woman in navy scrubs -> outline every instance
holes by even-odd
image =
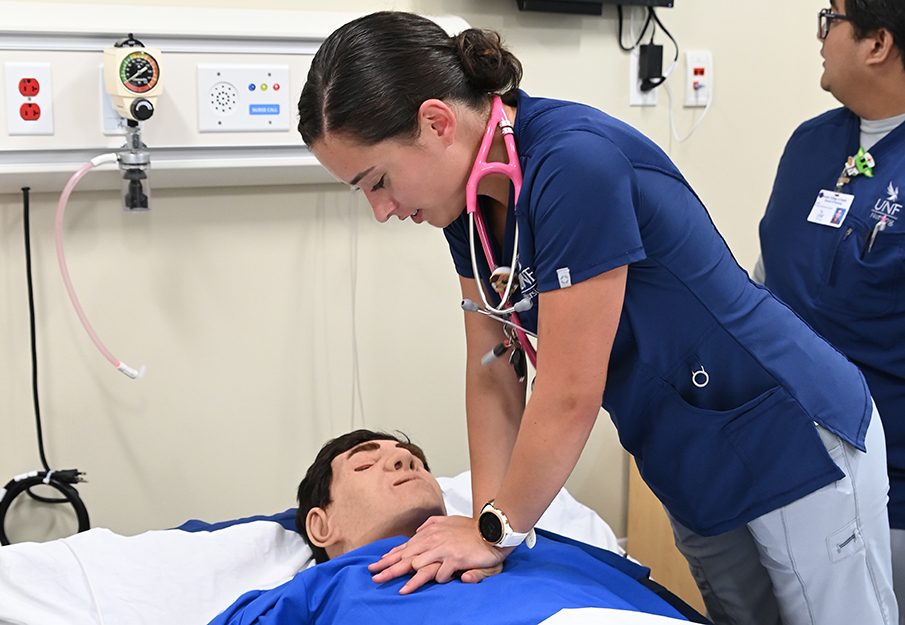
[[[495,175],[482,179],[477,189],[495,265],[508,265],[518,230],[517,293],[512,301],[529,300],[534,307],[518,314],[519,324],[538,335],[536,373],[530,400],[526,404],[526,381],[505,355],[483,364],[484,355],[510,339],[496,319],[466,311],[466,406],[476,518],[433,518],[411,539],[371,566],[376,583],[414,572],[402,592],[409,593],[430,580],[474,582],[500,571],[507,555],[529,532],[572,471],[603,405],[644,478],[668,510],[680,548],[688,559],[713,620],[728,623],[895,623],[896,609],[891,587],[883,432],[860,371],[739,268],[697,196],[665,154],[637,131],[595,109],[575,103],[535,98],[518,89],[522,68],[494,33],[471,29],[451,38],[431,21],[406,13],[382,12],[353,21],[330,35],[314,58],[299,104],[301,135],[316,157],[338,179],[363,190],[379,222],[394,217],[444,228],[464,298],[481,302],[470,258],[466,186],[498,93],[513,129],[524,179],[517,203],[508,177]],[[487,161],[507,160],[502,131],[492,133]],[[478,251],[478,277],[492,295],[489,263]]]

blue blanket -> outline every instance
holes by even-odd
[[[533,550],[521,544],[507,559],[502,573],[475,584],[466,584],[455,580],[445,584],[432,583],[407,596],[397,594],[407,578],[401,578],[379,585],[372,582],[367,566],[406,539],[399,537],[381,540],[299,573],[290,581],[274,589],[246,593],[227,610],[212,621],[211,625],[249,625],[257,623],[270,625],[392,623],[492,623],[496,625],[538,623],[565,608],[597,607],[646,612],[686,620],[679,612],[638,580],[646,578],[648,570],[610,552],[542,531]]]

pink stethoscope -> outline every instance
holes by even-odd
[[[483,308],[467,298],[461,302],[464,310],[484,314],[503,323],[508,333],[515,333],[508,344],[502,344],[486,355],[482,361],[486,364],[502,354],[511,346],[523,348],[532,365],[536,367],[536,350],[526,336],[538,336],[522,327],[517,315],[532,308],[532,301],[526,297],[513,304],[510,300],[518,270],[519,231],[517,221],[515,226],[512,259],[499,306],[493,306],[489,301],[482,286],[477,260],[474,239],[474,233],[476,226],[487,263],[493,275],[506,268],[498,267],[494,259],[486,226],[477,197],[478,182],[487,175],[502,174],[510,179],[514,187],[514,205],[517,205],[522,182],[522,176],[511,122],[506,116],[501,98],[495,94],[492,101],[492,110],[475,163],[466,186],[466,208],[469,218],[469,239],[472,267]],[[501,129],[508,157],[508,163],[486,161],[497,127]]]

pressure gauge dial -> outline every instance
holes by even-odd
[[[112,103],[117,112],[124,118],[139,122],[148,119],[153,112],[157,97],[162,93],[164,82],[161,75],[161,53],[158,49],[132,45],[117,45],[104,49],[104,82],[106,91],[110,94]],[[141,44],[133,40],[130,35],[129,43]]]
[[[125,88],[134,93],[144,93],[153,89],[160,79],[160,70],[157,60],[148,52],[141,50],[136,50],[126,55],[121,61],[119,71],[119,78]]]

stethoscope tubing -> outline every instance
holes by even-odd
[[[505,306],[511,297],[514,280],[518,277],[511,273],[499,305],[494,307],[489,301],[482,285],[478,265],[474,239],[476,228],[491,273],[496,269],[489,237],[477,197],[477,185],[484,176],[501,173],[511,180],[514,188],[514,202],[517,206],[523,179],[515,143],[512,124],[506,116],[501,99],[498,95],[493,95],[491,112],[473,168],[466,185],[466,207],[469,217],[469,243],[472,268],[480,298],[484,308],[477,310],[513,328],[532,365],[536,367],[536,351],[528,339],[528,335],[536,338],[536,334],[526,330],[519,321],[515,305]],[[508,162],[488,162],[487,159],[497,127],[501,130],[507,152]],[[519,228],[516,220],[510,272],[518,272]]]
[[[469,220],[470,253],[474,275],[479,276],[474,239],[474,230],[477,228],[485,256],[492,272],[495,268],[489,237],[477,197],[478,182],[486,176],[493,174],[503,174],[511,180],[515,190],[513,202],[517,203],[522,183],[522,174],[517,154],[511,122],[507,119],[499,96],[494,96],[492,110],[474,166],[468,180],[466,190],[466,204]],[[501,129],[508,156],[508,163],[486,161],[498,125]],[[485,308],[499,315],[509,314],[515,312],[515,307],[494,306],[490,303],[480,283],[479,294]],[[518,225],[516,221],[512,260],[510,266],[511,271],[517,271],[518,245],[519,241]],[[514,280],[510,279],[501,298],[502,304],[510,300]]]

